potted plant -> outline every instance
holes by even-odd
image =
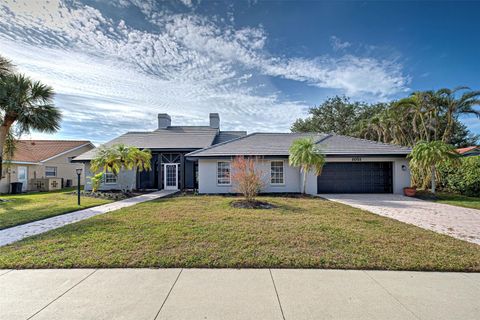
[[[403,188],[404,194],[406,196],[410,197],[414,197],[416,194],[417,187],[415,186],[410,186],[412,187],[407,187]]]

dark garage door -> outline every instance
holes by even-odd
[[[362,162],[354,163],[349,162],[345,163],[326,163],[321,174],[317,179],[317,193],[392,193],[393,189],[392,184],[392,162]]]

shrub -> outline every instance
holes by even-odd
[[[242,156],[238,156],[233,160],[231,164],[232,168],[231,178],[233,185],[235,191],[241,193],[249,203],[255,201],[255,198],[261,190],[264,184],[261,171],[257,169],[255,164],[255,160],[251,158],[246,158]]]
[[[476,156],[472,157],[462,157],[460,166],[456,167],[445,165],[440,166],[439,169],[444,177],[441,186],[446,191],[458,193],[469,196],[480,196],[480,156]]]

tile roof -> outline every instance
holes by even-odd
[[[470,146],[472,147],[468,147],[456,149],[456,150],[459,154],[463,154],[476,149],[480,150],[480,146]]]
[[[90,141],[83,140],[79,141],[65,140],[18,140],[15,144],[15,149],[13,158],[10,160],[20,162],[40,162],[53,157],[64,152],[66,152],[80,146],[91,144]]]
[[[225,141],[229,138],[235,138],[241,135],[245,135],[245,132],[223,131],[207,126],[171,126],[165,129],[156,129],[155,131],[143,132],[129,132],[114,139],[104,144],[106,146],[111,146],[117,144],[124,144],[128,146],[134,146],[141,149],[192,149],[192,150],[205,148],[211,146],[218,139]],[[93,159],[95,157],[96,149],[87,152],[75,158],[76,161],[84,161]]]
[[[207,157],[224,156],[247,155],[266,155],[287,156],[291,145],[294,140],[305,137],[312,137],[325,155],[406,155],[410,153],[411,149],[406,147],[390,144],[380,143],[368,140],[332,134],[310,133],[254,133],[249,135],[242,137],[204,149],[192,152],[186,155],[193,157]]]

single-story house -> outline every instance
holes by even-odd
[[[460,155],[465,157],[474,156],[480,156],[480,146],[472,146],[470,147],[460,148],[456,150]]]
[[[213,193],[231,193],[235,191],[230,178],[231,162],[235,156],[243,156],[254,157],[258,163],[257,167],[264,176],[264,192],[271,193],[298,193],[302,191],[303,181],[303,175],[298,168],[290,166],[288,162],[289,148],[296,139],[307,137],[312,137],[326,158],[326,162],[321,175],[317,177],[311,171],[307,177],[307,186],[306,190],[308,194],[331,193],[402,193],[403,188],[410,185],[410,175],[407,156],[410,152],[410,148],[333,134],[303,133],[254,133],[246,136],[187,154],[188,159],[197,159],[199,170],[199,192],[204,194]]]
[[[230,177],[232,160],[237,156],[255,157],[265,181],[263,192],[300,193],[303,185],[303,176],[299,169],[288,165],[289,148],[294,140],[305,137],[312,137],[326,156],[326,163],[322,173],[318,178],[311,172],[307,178],[307,190],[308,194],[327,193],[402,193],[402,189],[410,185],[410,172],[406,156],[411,152],[410,148],[333,134],[303,133],[254,133],[249,135],[241,131],[219,131],[219,114],[210,114],[210,126],[171,126],[170,116],[164,114],[158,114],[159,126],[154,132],[129,132],[107,143],[106,145],[123,144],[152,150],[152,171],[138,173],[131,171],[121,172],[118,176],[107,174],[101,186],[101,190],[118,189],[197,189],[202,194],[234,193],[234,189]],[[94,175],[89,170],[89,161],[95,157],[95,149],[74,159],[85,163],[87,176]],[[92,189],[87,178],[86,189]]]
[[[194,160],[189,160],[184,156],[190,152],[205,148],[246,135],[246,131],[220,131],[220,116],[216,113],[209,114],[209,126],[172,126],[170,115],[164,114],[158,114],[158,126],[154,131],[140,132],[129,132],[106,143],[105,146],[112,146],[118,144],[136,147],[140,149],[149,149],[152,153],[151,170],[136,173],[132,170],[121,172],[117,175],[110,173],[105,174],[99,190],[124,190],[139,189],[143,190],[154,189],[198,189],[198,162]],[[87,178],[84,190],[91,190],[92,186],[89,178],[95,174],[90,171],[90,161],[96,156],[96,148],[76,157],[74,161],[85,163]]]
[[[84,172],[84,166],[80,163],[72,163],[73,158],[96,147],[89,141],[51,140],[19,140],[15,142],[15,150],[12,158],[3,162],[2,177],[0,181],[0,193],[9,193],[11,190],[11,183],[18,182],[22,182],[22,191],[41,191],[59,189],[65,186],[77,186],[77,179],[76,169],[81,168]],[[82,173],[81,180],[81,184],[84,184],[84,176]]]

